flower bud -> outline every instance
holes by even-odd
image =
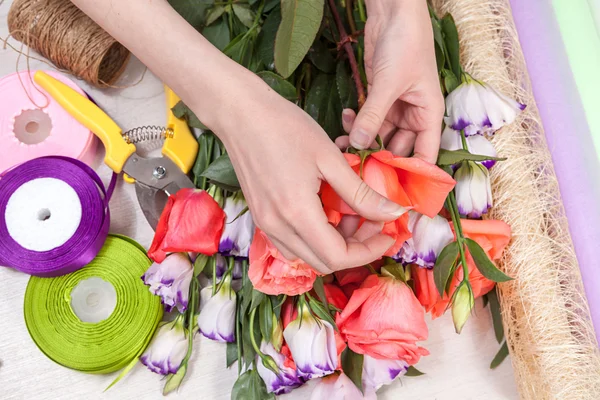
[[[149,286],[150,292],[161,297],[161,300],[168,312],[176,308],[182,313],[187,309],[190,283],[193,276],[193,268],[189,256],[185,253],[171,253],[160,263],[153,263],[142,277],[145,284]]]
[[[456,333],[461,333],[463,327],[470,315],[474,305],[474,300],[473,295],[468,285],[469,284],[462,284],[457,291],[454,296],[452,304],[452,316],[455,327]]]
[[[455,188],[457,205],[459,213],[470,218],[479,218],[484,214],[492,207],[493,203],[489,173],[487,169],[481,165],[470,161],[461,163],[454,176],[457,183]]]
[[[231,286],[231,277],[228,275],[219,291],[213,295],[211,286],[202,289],[200,294],[201,296],[201,310],[198,320],[199,329],[202,335],[215,341],[232,343],[235,339],[235,324],[236,302],[237,301],[235,292]]]
[[[188,345],[187,332],[183,325],[184,323],[183,315],[180,314],[174,321],[165,324],[158,328],[150,344],[139,360],[153,372],[164,375],[177,373],[184,358],[187,352]]]

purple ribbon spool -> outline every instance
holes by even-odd
[[[108,204],[116,183],[116,175],[114,173],[107,189],[93,169],[78,160],[66,157],[49,156],[39,158],[26,162],[7,171],[0,181],[0,265],[10,267],[28,274],[43,277],[53,277],[63,275],[78,270],[93,260],[105,242],[109,230],[110,218]],[[24,248],[10,236],[6,222],[6,210],[8,201],[13,193],[24,184],[37,178],[53,178],[61,180],[73,188],[81,203],[82,217],[75,232],[64,244],[47,251],[36,251]]]

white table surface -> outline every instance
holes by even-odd
[[[44,356],[29,337],[23,318],[22,303],[29,276],[6,268],[0,268],[0,399],[160,399],[163,381],[139,363],[128,376],[107,392],[102,392],[116,375],[89,375],[62,367]],[[464,329],[462,335],[455,335],[450,314],[430,323],[430,338],[422,344],[431,351],[431,355],[422,359],[417,368],[427,373],[423,377],[404,378],[379,391],[379,399],[483,399],[489,400],[518,398],[510,361],[506,360],[500,367],[493,371],[489,369],[489,364],[499,347],[495,340],[488,309],[482,309],[479,300],[476,312]],[[91,89],[85,82],[77,82],[124,129],[151,124],[163,125],[165,121],[164,97],[161,82],[148,71],[140,84],[130,88],[101,90]],[[225,369],[225,347],[197,335],[195,342],[195,350],[190,369],[182,387],[168,397],[180,399],[228,399],[231,388],[236,378],[237,368]],[[111,232],[131,236],[147,248],[151,241],[153,233],[143,216],[136,199],[133,187],[120,180],[111,202]],[[13,50],[0,50],[0,77],[15,72],[17,55]],[[130,63],[121,84],[126,85],[137,81],[144,69],[135,57]],[[0,5],[0,37],[5,38],[8,32],[6,18],[11,0]],[[102,162],[103,150],[99,151],[93,166],[107,183],[111,172]],[[280,398],[290,400],[307,398],[312,388],[308,385]],[[31,60],[31,69],[48,69],[43,63]],[[27,69],[22,57],[19,70]]]

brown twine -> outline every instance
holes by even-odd
[[[97,87],[111,87],[123,72],[130,55],[129,51],[101,28],[68,0],[14,0],[8,15],[8,24],[10,35],[48,59],[59,69],[68,71],[74,75]],[[24,52],[16,50],[21,54]]]

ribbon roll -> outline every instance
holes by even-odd
[[[23,71],[3,77],[0,81],[0,148],[2,152],[0,159],[0,172],[29,160],[43,156],[56,155],[76,158],[88,164],[93,160],[97,143],[95,137],[91,132],[72,117],[49,95],[33,84],[33,76],[36,71]],[[81,94],[86,95],[76,84],[67,78],[55,72],[45,71]]]
[[[88,166],[77,160],[64,157],[42,157],[22,164],[8,171],[0,180],[0,265],[11,267],[29,274],[44,277],[54,277],[75,271],[92,261],[102,246],[108,233],[110,219],[108,203],[116,182],[116,175],[114,174],[107,190],[97,174]]]
[[[71,274],[49,279],[31,277],[25,293],[24,310],[25,321],[30,335],[40,350],[53,361],[68,368],[88,373],[99,374],[114,372],[124,367],[144,351],[162,317],[162,308],[159,297],[152,295],[140,278],[151,263],[142,247],[129,238],[109,234],[104,246],[95,259],[85,267]]]

